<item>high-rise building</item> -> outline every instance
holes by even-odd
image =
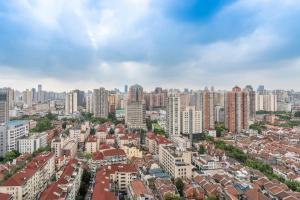
[[[74,90],[66,94],[65,101],[65,114],[70,114],[78,112],[84,107],[84,91]]]
[[[128,91],[128,85],[125,85],[124,90],[125,93],[129,92]]]
[[[42,90],[42,86],[40,83],[38,86],[37,97],[37,101],[41,103],[45,102],[44,101],[44,95]]]
[[[186,107],[185,111],[182,112],[181,119],[182,124],[181,122],[182,133],[184,134],[188,134],[190,138],[191,142],[193,138],[193,134],[201,133],[202,131],[202,112],[200,111],[196,111],[195,106],[189,106],[187,107]]]
[[[132,102],[142,102],[144,98],[143,89],[140,85],[136,84],[132,86],[131,85],[129,92],[128,100]]]
[[[167,96],[168,94],[167,90],[163,90],[162,88],[157,87],[153,93],[152,91],[149,95],[149,110],[155,110],[164,109],[166,105]]]
[[[93,93],[89,91],[86,96],[86,101],[85,99],[86,105],[86,112],[91,113],[93,113]]]
[[[167,132],[171,137],[174,136],[178,136],[180,135],[181,127],[181,121],[180,102],[180,98],[178,95],[174,94],[170,94],[167,99],[166,116],[166,124]]]
[[[225,126],[229,131],[230,132],[235,133],[239,133],[243,130],[247,130],[248,128],[248,98],[248,93],[243,91],[237,86],[233,88],[231,92],[227,92],[225,96]]]
[[[32,107],[32,102],[33,98],[32,91],[28,89],[27,88],[24,92],[23,90],[22,96],[24,104],[29,108]]]
[[[255,121],[256,113],[256,93],[253,89],[252,86],[248,85],[247,85],[244,90],[244,91],[248,93],[247,98],[248,96],[248,117],[249,121],[255,122],[253,121]]]
[[[203,100],[202,101],[202,109],[203,125],[203,129],[207,130],[216,128],[215,127],[215,115],[214,117],[215,111],[215,107],[214,102],[215,92],[213,91],[209,91],[206,87],[202,95]]]
[[[7,125],[3,123],[1,124],[0,122],[0,157],[4,157],[5,154],[7,150]]]
[[[257,91],[258,94],[264,93],[265,92],[265,88],[264,85],[259,85]]]
[[[6,89],[0,89],[0,124],[1,124],[5,123],[9,121],[9,100],[8,93]]]
[[[95,117],[107,118],[108,116],[108,91],[104,89],[106,88],[101,87],[100,89],[94,89],[93,92],[93,112]]]
[[[266,91],[262,94],[257,94],[256,97],[256,111],[270,111],[272,112],[277,111],[277,95],[270,92],[266,92]]]
[[[117,104],[117,95],[115,91],[110,91],[109,94],[108,99],[109,109],[109,113],[114,113],[116,112]]]
[[[126,105],[125,114],[125,121],[129,128],[132,129],[146,129],[146,112],[144,98],[143,92],[143,88],[139,85],[138,86],[137,84],[130,87],[129,93]]]

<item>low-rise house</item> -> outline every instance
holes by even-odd
[[[32,153],[40,148],[48,146],[47,145],[47,133],[45,132],[41,132],[43,133],[35,133],[35,134],[28,137],[23,137],[17,140],[17,143],[18,151],[23,154],[26,153]]]
[[[161,179],[159,178],[154,181],[155,189],[157,193],[157,195],[160,200],[164,200],[166,196],[171,195],[180,197],[179,196],[179,195],[175,185],[174,185],[170,179]]]
[[[92,154],[92,153],[96,152],[99,148],[99,141],[96,136],[90,135],[90,137],[89,135],[85,144],[85,152],[88,153]]]
[[[181,149],[177,149],[175,146],[171,145],[166,145],[168,146],[161,146],[159,150],[159,162],[163,169],[170,175],[175,178],[191,178],[192,176],[192,170],[193,166],[191,163],[191,151],[187,150],[182,151]]]
[[[114,194],[113,192],[117,190],[118,191],[127,191],[127,187],[129,186],[131,182],[135,180],[137,175],[137,170],[134,165],[130,164],[112,164],[112,165],[100,167],[97,171],[96,176],[96,181],[93,190],[92,199],[95,200],[104,200],[117,199]]]
[[[109,148],[111,149],[104,149],[97,151],[92,154],[92,164],[94,168],[101,166],[113,164],[125,164],[127,160],[127,157],[125,152],[121,149]]]
[[[55,155],[50,152],[40,154],[34,158],[22,169],[16,173],[3,183],[0,187],[0,193],[6,193],[12,195],[14,200],[20,200],[24,199],[29,200],[37,199],[42,191],[46,188],[51,178],[55,173]]]
[[[127,157],[129,158],[127,159],[130,159],[134,157],[138,158],[142,158],[143,157],[143,153],[140,149],[135,146],[132,146],[125,145],[121,146],[121,149],[125,151],[123,152],[125,152]]]
[[[160,147],[165,145],[172,144],[172,141],[171,141],[164,137],[159,135],[158,136],[151,132],[150,132],[146,134],[145,145],[150,154],[158,155],[159,153],[159,149]]]
[[[81,177],[83,172],[82,163],[78,161],[73,159],[74,160],[70,160],[66,167],[64,168],[62,173],[57,181],[49,185],[43,192],[40,197],[40,200],[60,200],[75,199],[79,189],[81,181]]]
[[[131,200],[154,200],[154,196],[153,194],[147,186],[145,186],[143,182],[139,180],[135,180],[131,182],[128,188],[128,195]]]
[[[204,200],[205,198],[205,192],[203,188],[201,188],[198,184],[192,183],[188,183],[190,184],[185,184],[183,191],[183,194],[185,199],[196,200]]]

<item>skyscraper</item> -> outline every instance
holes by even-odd
[[[256,92],[253,90],[252,86],[248,85],[247,85],[244,90],[244,91],[248,93],[247,98],[248,96],[248,117],[249,121],[255,122],[253,121],[255,121],[256,111]]]
[[[129,92],[128,91],[128,85],[125,85],[124,90],[125,93]]]
[[[65,114],[70,114],[78,112],[84,107],[84,101],[81,100],[84,99],[84,91],[74,90],[70,92],[66,94],[65,103]]]
[[[101,87],[100,89],[94,89],[93,92],[93,112],[95,117],[107,118],[108,116],[108,91],[104,89],[106,88]]]
[[[146,129],[146,112],[144,100],[143,89],[141,86],[136,84],[130,87],[129,93],[126,105],[125,114],[125,121],[129,128],[132,129]]]
[[[195,109],[195,106],[189,106],[187,107],[186,107],[185,111],[182,112],[181,119],[182,124],[181,122],[182,133],[184,134],[188,134],[190,138],[191,142],[193,138],[193,134],[200,133],[202,132],[202,112]]]
[[[90,91],[89,91],[86,96],[86,101],[85,99],[86,104],[86,106],[85,109],[86,107],[86,112],[91,113],[93,113],[93,93]]]
[[[168,97],[167,101],[166,114],[166,124],[167,132],[171,137],[180,135],[181,127],[181,121],[180,102],[180,97],[176,94],[170,94]]]
[[[7,123],[9,120],[9,104],[8,91],[5,89],[0,89],[0,124]]]
[[[248,128],[248,93],[243,91],[237,86],[233,88],[231,92],[227,92],[225,96],[225,127],[230,131],[228,132],[236,133],[240,133],[242,129],[243,130],[249,129]]]
[[[209,91],[208,88],[205,88],[202,95],[203,100],[202,101],[202,108],[203,116],[202,114],[203,120],[203,129],[209,130],[210,129],[214,129],[215,127],[215,118],[214,113],[215,115],[215,109],[214,100],[215,92],[213,91]]]

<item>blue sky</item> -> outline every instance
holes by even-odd
[[[243,86],[247,84],[257,85],[263,84],[268,88],[283,88],[300,90],[300,24],[297,19],[300,19],[300,1],[296,0],[153,0],[120,0],[116,1],[108,0],[12,0],[0,2],[0,86],[9,86],[21,89],[30,88],[41,82],[46,89],[59,91],[77,88],[86,90],[102,86],[109,88],[121,87],[125,84],[139,83],[147,89],[151,89],[156,86],[200,89],[208,85],[213,85],[217,88],[228,89],[235,85]]]

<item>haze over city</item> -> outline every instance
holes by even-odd
[[[148,91],[158,85],[168,88],[187,88],[198,89],[213,85],[217,88],[228,89],[235,85],[244,85],[251,84],[257,86],[262,84],[271,89],[292,89],[299,90],[300,73],[299,60],[299,39],[300,25],[296,19],[300,18],[300,2],[295,0],[256,0],[246,1],[230,0],[202,1],[192,0],[187,1],[175,0],[126,0],[118,1],[104,0],[100,1],[92,0],[52,0],[44,1],[15,0],[0,2],[0,85],[7,86],[22,90],[41,83],[49,90],[60,91],[78,88],[85,90],[103,85],[108,88],[122,87],[126,84],[141,83]]]

